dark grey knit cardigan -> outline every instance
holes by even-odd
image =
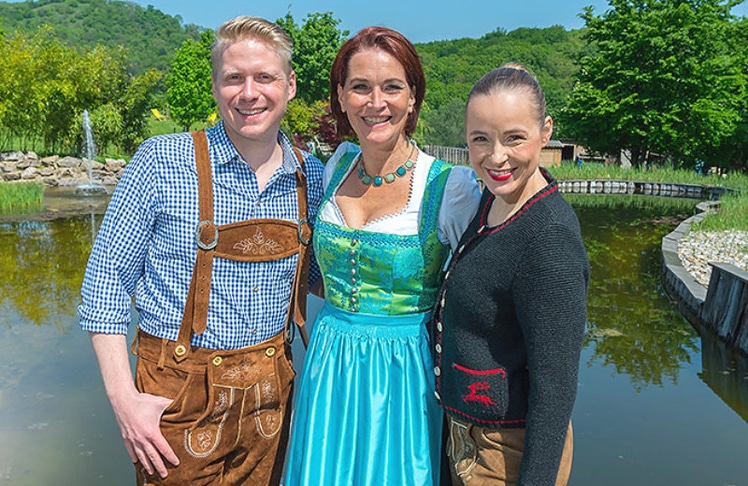
[[[543,169],[549,184],[532,198],[509,220],[497,227],[487,227],[486,218],[495,196],[484,190],[478,213],[466,230],[446,274],[436,309],[432,332],[437,395],[445,412],[466,421],[488,428],[526,427],[526,439],[519,484],[537,486],[554,484],[576,395],[579,361],[586,320],[586,295],[589,278],[589,265],[576,215],[560,194],[555,180]]]

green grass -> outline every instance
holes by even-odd
[[[0,213],[6,213],[13,211],[41,205],[43,201],[43,188],[41,184],[30,182],[22,182],[14,183],[0,182]]]
[[[720,231],[733,230],[748,231],[748,196],[745,192],[740,194],[736,193],[724,195],[720,200],[720,207],[718,212],[708,214],[701,222],[694,225],[692,229],[703,231]]]
[[[550,168],[551,173],[559,180],[575,180],[604,179],[649,182],[662,182],[724,187],[734,190],[733,194],[727,194],[720,199],[720,211],[708,215],[698,224],[693,226],[693,230],[718,231],[731,229],[742,230],[748,230],[748,176],[740,173],[729,173],[724,177],[717,175],[699,175],[693,171],[677,170],[670,168],[659,168],[651,170],[631,169],[624,170],[617,166],[608,166],[598,163],[585,163],[581,168],[570,162],[564,162],[561,166]],[[610,200],[611,207],[620,204]],[[616,199],[621,196],[611,196]]]
[[[163,134],[178,133],[184,131],[182,126],[178,124],[170,118],[163,118],[159,120],[152,115],[149,121],[150,136],[154,136]],[[208,123],[197,123],[190,127],[191,130],[204,129],[208,127]]]
[[[728,187],[739,191],[748,189],[748,176],[738,173],[730,173],[724,177],[716,175],[701,175],[689,170],[679,170],[671,168],[661,168],[646,170],[632,168],[628,169],[622,169],[617,166],[609,166],[599,163],[584,163],[581,168],[570,162],[565,162],[558,166],[549,168],[550,172],[559,180],[579,180],[602,179],[648,182],[662,182],[684,184],[692,184],[706,186]]]
[[[170,118],[164,118],[160,120],[152,116],[149,120],[149,124],[150,136],[160,135],[164,134],[177,133],[182,131],[182,127],[180,126]]]

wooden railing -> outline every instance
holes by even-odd
[[[428,144],[421,149],[426,153],[444,161],[452,164],[465,165],[469,165],[469,159],[468,150],[464,148],[440,146],[432,144]]]

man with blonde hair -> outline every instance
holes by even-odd
[[[296,93],[296,78],[291,66],[292,42],[279,26],[260,18],[239,16],[218,28],[212,51],[212,89],[223,121],[208,130],[154,137],[141,144],[114,193],[93,248],[83,281],[80,326],[90,333],[107,394],[140,485],[279,484],[288,434],[293,373],[290,351],[294,320],[303,325],[307,283],[317,281],[320,272],[313,262],[309,269],[310,221],[314,221],[321,196],[322,163],[293,147],[279,127],[287,105]],[[132,296],[139,318],[136,340],[137,358],[135,380],[130,369],[126,340]]]

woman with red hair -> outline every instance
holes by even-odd
[[[315,254],[323,272],[325,303],[315,322],[301,377],[292,428],[286,485],[379,485],[429,485],[438,483],[442,416],[434,392],[433,360],[430,356],[427,331],[446,259],[477,208],[479,191],[473,172],[467,167],[453,167],[422,152],[411,139],[425,92],[425,79],[417,51],[404,36],[386,27],[367,27],[343,45],[335,60],[330,77],[332,110],[340,135],[356,135],[359,144],[342,143],[328,163],[323,180],[325,194],[315,226],[314,241]]]

